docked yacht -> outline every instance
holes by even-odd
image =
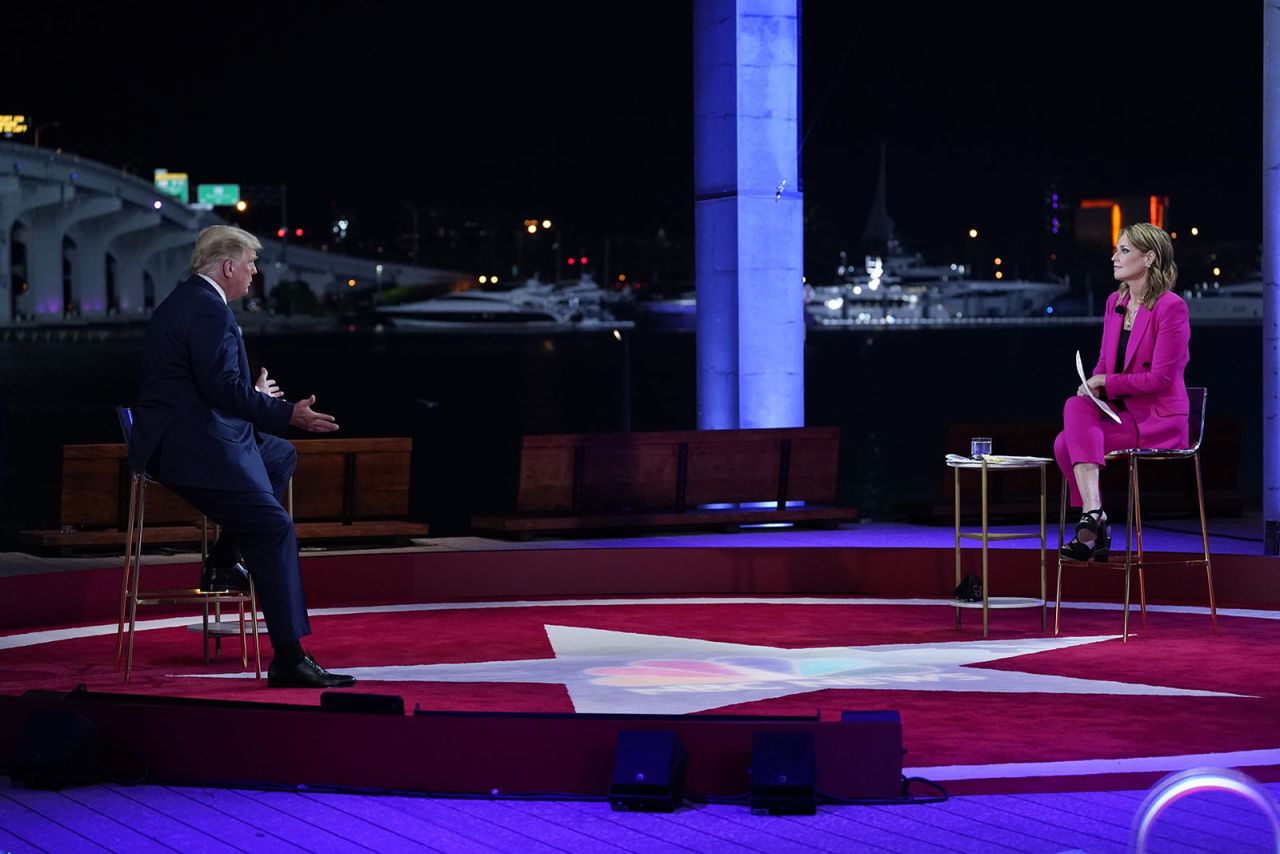
[[[1052,309],[1053,303],[1068,292],[1069,284],[996,279],[969,279],[964,264],[928,265],[919,254],[905,254],[891,237],[889,257],[867,256],[863,270],[842,265],[836,268],[839,281],[833,285],[805,287],[806,314],[811,324],[828,326],[955,320],[979,318],[1017,318],[1043,316]]]
[[[1258,280],[1223,286],[1217,284],[1185,290],[1183,295],[1187,302],[1189,316],[1192,322],[1237,322],[1260,323],[1263,318],[1263,298],[1262,281]]]
[[[957,319],[970,318],[1020,318],[1041,317],[1052,313],[1054,303],[1069,292],[1069,284],[1056,282],[1037,282],[1017,280],[964,280],[936,284],[931,287],[932,317]]]
[[[380,307],[377,312],[399,328],[484,328],[489,329],[615,326],[619,323],[611,309],[618,298],[606,293],[588,277],[575,282],[559,284],[544,283],[534,280],[509,290],[465,290],[411,303]]]

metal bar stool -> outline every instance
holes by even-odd
[[[131,469],[128,513],[115,654],[115,669],[119,671],[123,655],[125,665],[123,681],[128,682],[131,675],[137,608],[141,605],[172,604],[197,604],[202,607],[204,662],[209,662],[209,608],[214,605],[220,620],[221,605],[237,605],[243,667],[247,668],[249,646],[245,625],[247,604],[251,623],[256,678],[261,679],[261,664],[256,594],[251,578],[248,591],[212,591],[199,588],[142,589],[140,582],[141,557],[145,518],[146,489],[149,484],[158,483],[144,472]],[[131,439],[133,417],[130,407],[116,407],[126,447]],[[207,552],[207,518],[202,516],[202,551]]]
[[[1100,566],[1122,570],[1124,574],[1124,598],[1123,641],[1127,642],[1131,596],[1131,570],[1137,569],[1142,627],[1146,626],[1145,566],[1160,565],[1205,566],[1212,632],[1217,635],[1216,607],[1210,556],[1200,460],[1200,450],[1203,439],[1207,391],[1204,387],[1189,387],[1187,391],[1189,403],[1189,436],[1195,440],[1189,449],[1161,449],[1139,448],[1116,450],[1106,454],[1105,460],[1128,459],[1128,483],[1126,509],[1126,545],[1124,562]],[[1139,483],[1139,461],[1189,460],[1194,464],[1203,557],[1187,560],[1170,560],[1154,561],[1145,559],[1142,538],[1141,502]],[[1059,552],[1055,604],[1055,636],[1059,636],[1063,569],[1065,565],[1081,566],[1090,563],[1064,558]],[[1065,543],[1066,517],[1068,502],[1068,475],[1064,475],[1061,492],[1059,546]]]

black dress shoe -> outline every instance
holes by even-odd
[[[215,567],[208,557],[205,561],[200,585],[202,590],[210,591],[231,590],[243,592],[249,590],[249,573],[242,563],[238,562],[228,567]]]
[[[311,688],[331,688],[348,687],[356,683],[353,676],[331,673],[324,669],[309,655],[305,655],[302,661],[294,665],[281,665],[273,660],[269,666],[268,677],[268,687]]]

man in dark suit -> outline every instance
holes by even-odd
[[[264,371],[254,383],[238,324],[228,304],[248,293],[261,243],[250,233],[232,226],[215,225],[200,232],[192,257],[192,274],[157,307],[146,330],[143,379],[129,448],[131,465],[148,473],[222,527],[224,533],[211,555],[201,584],[246,589],[248,580],[237,561],[238,551],[254,580],[274,652],[268,673],[269,686],[326,688],[352,685],[355,678],[328,672],[303,651],[300,640],[310,632],[302,586],[295,529],[282,501],[296,462],[296,450],[281,437],[290,425],[313,433],[337,431],[334,417],[314,410],[315,395],[292,404],[284,400]]]

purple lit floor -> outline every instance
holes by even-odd
[[[434,799],[421,797],[174,787],[101,785],[50,792],[23,790],[0,776],[0,851],[368,851],[675,852],[947,851],[952,852],[1122,852],[1130,850],[1131,826],[1146,794],[1139,791],[953,797],[945,802],[919,805],[822,807],[816,816],[783,817],[757,816],[741,805],[689,805],[671,814],[617,813],[601,802]],[[1265,814],[1241,797],[1218,792],[1200,792],[1177,801],[1155,822],[1150,850],[1164,852],[1275,851]],[[1280,784],[1264,786],[1274,803]]]
[[[680,534],[667,533],[648,536],[561,539],[547,538],[518,542],[477,537],[431,538],[417,541],[421,545],[442,550],[570,548],[776,547],[921,548],[953,548],[955,540],[953,525],[926,525],[891,522],[867,522],[843,525],[834,529],[759,527],[732,533],[691,532]],[[1234,518],[1209,519],[1210,554],[1261,555],[1263,524],[1259,515],[1246,515]],[[1197,519],[1149,520],[1144,526],[1144,545],[1147,550],[1169,552],[1199,552],[1203,548]],[[1038,548],[1037,538],[993,542],[990,548]],[[990,532],[1038,532],[1038,526],[1032,524],[991,526]],[[1051,518],[1046,529],[1047,546],[1057,549],[1057,517]],[[1113,548],[1124,548],[1124,524],[1112,522]],[[965,531],[980,530],[971,518],[962,526]],[[964,548],[977,548],[976,542],[966,540]],[[1067,527],[1069,539],[1073,526]]]
[[[542,537],[524,541],[475,536],[431,537],[415,540],[410,548],[378,548],[374,551],[417,551],[436,552],[624,548],[628,549],[711,548],[881,548],[952,549],[955,541],[953,526],[868,521],[827,529],[780,527],[756,527],[733,533],[711,533],[703,531],[673,532],[643,535],[585,538]],[[1212,555],[1261,555],[1263,523],[1259,514],[1208,520]],[[89,569],[121,564],[119,554],[68,557],[40,556],[19,552],[0,552],[0,576]],[[1149,551],[1197,553],[1202,549],[1198,522],[1193,519],[1149,520],[1144,529],[1144,546]],[[190,553],[163,550],[148,553],[144,561],[160,563],[192,558]],[[991,542],[991,549],[1037,549],[1037,538]],[[1037,525],[992,525],[991,532],[1038,532]],[[1051,551],[1057,548],[1057,517],[1050,520],[1046,532],[1047,546]],[[1124,530],[1122,524],[1113,524],[1113,549],[1124,549]],[[303,555],[348,550],[341,547],[315,548],[303,546]],[[965,540],[964,549],[978,549],[977,542]],[[968,518],[963,530],[978,530]]]

